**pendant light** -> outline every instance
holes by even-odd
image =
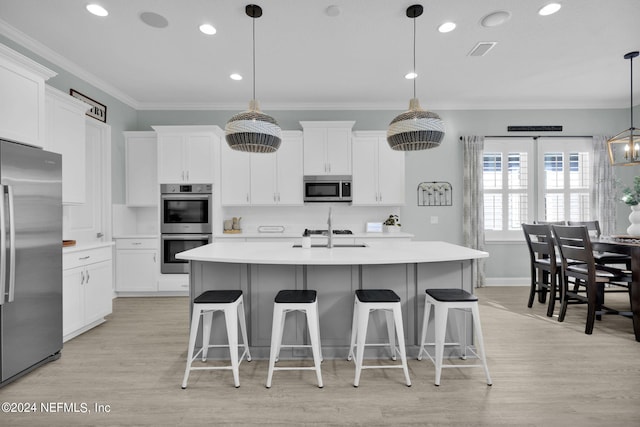
[[[234,150],[247,152],[268,153],[275,152],[279,147],[281,143],[281,129],[274,118],[260,111],[259,104],[255,97],[255,20],[262,16],[262,9],[259,5],[250,4],[245,7],[246,14],[253,19],[253,97],[249,104],[249,110],[237,114],[230,118],[225,127],[225,138],[230,148]]]
[[[634,128],[633,121],[633,59],[639,55],[638,50],[624,55],[624,59],[629,59],[630,65],[630,128],[620,133],[607,141],[611,165],[618,166],[635,165],[640,164],[640,129]]]
[[[423,9],[422,5],[417,4],[408,7],[406,11],[406,15],[413,20],[413,73],[414,77],[413,86],[413,97],[410,101],[409,110],[399,115],[392,120],[388,128],[387,135],[387,141],[389,145],[393,150],[402,151],[410,151],[434,148],[439,146],[444,136],[444,124],[437,114],[422,109],[416,96],[416,83],[415,79],[417,78],[415,65],[416,37],[416,18],[422,15]]]

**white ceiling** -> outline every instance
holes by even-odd
[[[256,96],[265,112],[271,109],[405,109],[412,94],[412,82],[403,78],[412,67],[413,21],[405,16],[406,7],[415,3],[423,4],[425,13],[417,19],[417,94],[426,109],[619,108],[629,107],[629,61],[622,58],[625,53],[640,49],[640,0],[560,0],[563,7],[556,15],[541,18],[536,11],[551,0],[440,0],[408,1],[378,0],[261,0],[264,15],[256,21]],[[111,13],[102,19],[85,11],[86,0],[0,0],[0,33],[21,44],[138,109],[245,109],[251,96],[252,20],[244,13],[245,2],[233,0],[95,0]],[[487,28],[480,26],[481,17],[498,10],[510,11],[511,19],[499,27]],[[146,10],[164,15],[170,23],[165,29],[150,28],[138,18]],[[477,42],[499,42],[484,58],[467,56]],[[640,100],[640,58],[634,62],[634,105]],[[217,35],[207,37],[198,31],[199,24],[209,22],[217,28]],[[440,34],[436,27],[448,20],[458,23],[456,31]],[[330,18],[324,11],[331,4],[339,5],[342,14]],[[240,83],[229,79],[232,71],[246,76]]]

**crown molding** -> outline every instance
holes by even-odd
[[[68,72],[92,85],[110,95],[134,109],[139,109],[139,103],[134,99],[108,83],[101,79],[39,42],[25,34],[9,24],[0,18],[0,34],[20,45],[26,49],[58,66]]]
[[[0,19],[0,35],[4,36],[36,55],[41,57],[99,89],[137,111],[178,111],[182,110],[243,111],[247,109],[248,102],[209,103],[185,102],[156,103],[152,102],[140,102],[32,38]],[[480,104],[463,104],[451,105],[446,102],[429,104],[428,109],[433,111],[490,110],[558,110],[575,109],[579,110],[592,109],[624,109],[625,105],[612,101],[602,101],[588,105],[583,102],[572,101],[559,103],[540,102],[536,104],[530,103],[525,105],[501,104],[484,105]],[[342,110],[347,111],[355,110],[364,111],[406,111],[408,102],[403,102],[365,103],[262,103],[262,109],[266,111],[338,111]]]

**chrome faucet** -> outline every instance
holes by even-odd
[[[332,238],[333,234],[332,223],[332,209],[333,208],[329,207],[328,222],[327,220],[328,228],[328,242],[327,247],[332,249],[333,245]]]

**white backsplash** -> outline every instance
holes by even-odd
[[[348,229],[354,232],[365,232],[367,222],[383,222],[391,214],[399,214],[400,207],[364,207],[338,203],[321,203],[288,207],[284,206],[270,207],[221,207],[221,218],[214,219],[215,232],[221,232],[223,220],[241,216],[241,227],[244,233],[257,233],[259,226],[281,226],[285,227],[284,233],[302,234],[305,228],[312,229],[327,229],[327,222],[329,207],[332,207],[333,229]]]
[[[146,235],[159,235],[159,222],[158,209],[154,207],[144,207],[134,208],[124,205],[114,204],[112,207],[113,236]]]

